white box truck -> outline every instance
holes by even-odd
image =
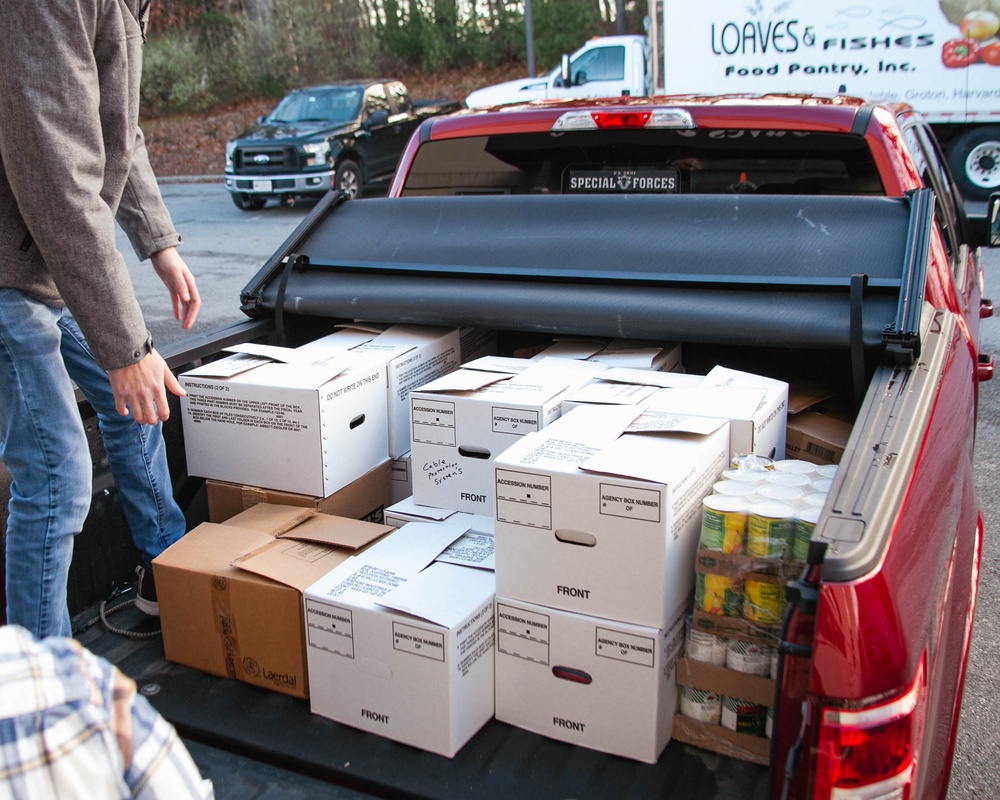
[[[548,97],[659,94],[732,94],[802,93],[824,95],[847,94],[874,100],[908,102],[927,117],[943,147],[957,182],[968,199],[983,199],[1000,187],[1000,0],[909,0],[904,4],[824,4],[806,0],[716,0],[712,4],[650,0],[649,37],[599,37],[589,40],[547,76],[510,82],[471,93],[466,102],[471,107],[535,100]]]

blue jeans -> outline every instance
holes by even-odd
[[[117,413],[106,372],[96,363],[78,325],[67,309],[47,306],[16,289],[0,288],[0,456],[12,477],[6,540],[6,593],[8,622],[22,625],[39,637],[71,634],[67,600],[67,583],[74,537],[83,528],[92,495],[92,468],[89,446],[75,398],[73,381],[96,412],[112,474],[135,544],[145,564],[185,533],[184,515],[174,500],[161,425],[142,425]]]

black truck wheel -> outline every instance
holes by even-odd
[[[360,166],[353,160],[345,159],[337,166],[335,174],[333,187],[335,191],[340,191],[345,193],[352,199],[356,199],[362,197],[362,178]]]
[[[972,199],[986,199],[993,192],[1000,190],[1000,126],[986,126],[970,130],[957,137],[948,147],[948,162],[956,182],[965,197]]]
[[[252,195],[244,193],[230,193],[235,206],[241,210],[246,211],[252,211],[259,210],[265,206],[267,199],[256,195]]]

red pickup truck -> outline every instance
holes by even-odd
[[[102,484],[74,563],[72,595],[85,644],[121,664],[179,729],[222,797],[246,796],[268,785],[290,796],[383,797],[942,798],[946,796],[975,606],[983,530],[972,473],[978,382],[992,377],[993,359],[978,350],[979,319],[991,315],[978,256],[989,231],[970,222],[928,126],[910,107],[877,108],[852,98],[625,98],[533,104],[464,112],[423,122],[404,153],[387,198],[356,201],[330,192],[249,283],[240,298],[248,320],[167,349],[168,362],[179,371],[218,357],[224,346],[250,341],[300,343],[347,319],[471,326],[496,330],[501,356],[562,336],[612,336],[683,343],[686,370],[702,375],[718,363],[787,381],[824,384],[849,411],[854,423],[811,543],[807,565],[787,588],[787,609],[779,635],[773,734],[764,765],[744,759],[737,746],[719,754],[674,739],[655,765],[642,765],[490,721],[453,759],[440,758],[310,715],[307,702],[167,663],[158,640],[123,640],[92,624],[91,608],[131,564],[112,486]],[[168,441],[192,524],[204,518],[202,481],[185,474],[179,412],[168,423]]]

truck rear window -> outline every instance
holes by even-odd
[[[860,137],[826,133],[737,129],[732,130],[664,131],[602,131],[504,134],[425,142],[419,149],[402,192],[403,196],[482,194],[555,194],[602,191],[619,194],[632,191],[705,194],[728,193],[884,195],[883,188],[867,147]]]

